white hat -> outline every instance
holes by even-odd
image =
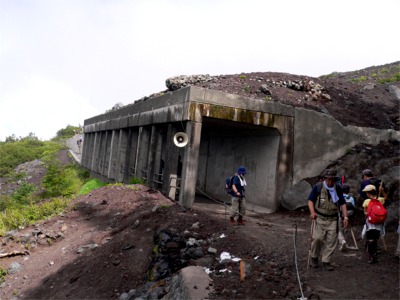
[[[369,192],[373,190],[376,191],[376,187],[374,185],[370,184],[371,185],[368,185],[361,191],[365,192]]]

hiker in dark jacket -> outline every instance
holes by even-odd
[[[341,208],[343,219],[343,226],[345,229],[348,225],[348,220],[346,204],[341,187],[335,184],[335,181],[337,173],[335,170],[327,169],[324,175],[324,181],[318,183],[314,186],[308,199],[308,205],[310,212],[310,217],[315,223],[312,237],[311,250],[311,261],[313,268],[318,268],[318,259],[321,253],[321,258],[324,268],[329,271],[334,270],[331,264],[331,260],[338,241],[339,206]]]
[[[243,218],[246,213],[246,209],[245,188],[247,185],[246,181],[244,177],[247,172],[245,167],[240,166],[237,170],[232,182],[231,201],[231,207],[230,222],[235,225],[235,217],[237,213],[239,215],[238,220],[238,224],[243,225],[245,224]]]

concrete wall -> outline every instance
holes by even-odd
[[[331,116],[313,111],[300,108],[295,109],[294,143],[293,184],[294,184],[308,177],[312,177],[317,175],[326,168],[326,166],[345,154],[353,146],[360,143],[377,144],[381,141],[392,139],[400,140],[400,132],[392,130],[379,130],[372,128],[366,128],[351,126],[344,126]]]
[[[344,154],[350,147],[361,142],[374,143],[391,138],[399,139],[399,133],[392,130],[382,131],[348,126],[344,127],[330,116],[313,111],[292,107],[275,102],[252,99],[196,87],[188,87],[168,94],[129,105],[115,111],[85,120],[84,127],[85,137],[81,164],[97,176],[109,181],[129,182],[132,177],[145,179],[149,186],[159,189],[168,196],[170,189],[170,175],[178,176],[178,189],[179,202],[184,206],[192,207],[196,191],[221,199],[226,199],[223,189],[223,180],[233,173],[239,165],[244,165],[248,170],[247,180],[248,184],[247,193],[249,206],[263,208],[274,212],[279,206],[282,194],[304,178],[318,175],[328,164]],[[186,147],[176,147],[173,142],[174,135],[181,130],[188,134],[189,141]]]

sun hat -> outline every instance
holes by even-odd
[[[327,169],[324,174],[324,178],[333,178],[337,176],[337,171],[332,169]]]
[[[372,177],[373,175],[372,171],[370,169],[367,169],[363,170],[362,174],[367,176]]]
[[[372,184],[365,186],[365,188],[361,191],[365,192],[369,192],[374,190],[375,191],[376,191],[376,187],[373,185]]]
[[[237,173],[239,174],[243,174],[243,175],[247,173],[246,168],[242,166],[241,166],[237,169]]]

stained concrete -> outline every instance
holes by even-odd
[[[246,178],[249,185],[246,194],[248,203],[256,209],[273,211],[278,208],[284,191],[290,190],[295,184],[305,178],[318,175],[327,165],[346,153],[347,150],[358,143],[376,144],[390,138],[400,140],[398,131],[344,126],[328,115],[275,102],[248,98],[207,89],[192,86],[161,96],[134,103],[117,110],[85,120],[84,125],[85,139],[81,165],[96,175],[109,181],[128,182],[133,178],[143,179],[152,187],[159,189],[166,194],[170,194],[171,190],[170,178],[175,175],[178,179],[175,196],[184,207],[192,207],[197,192],[204,193],[216,198],[224,198],[223,180],[233,173],[239,165],[244,165],[248,170]],[[188,137],[188,144],[184,147],[174,146],[173,137],[178,132],[185,132]]]

